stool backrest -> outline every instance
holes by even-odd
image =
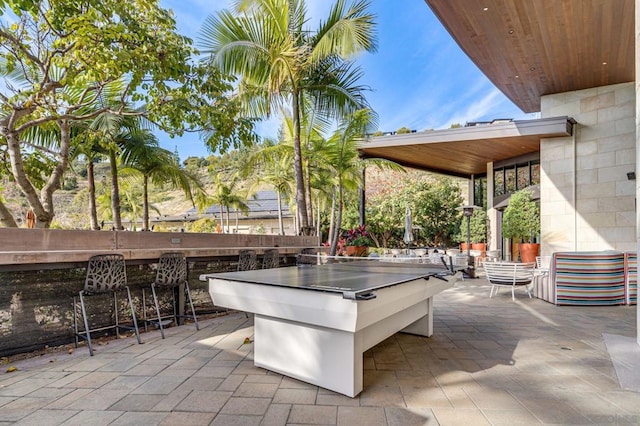
[[[84,290],[86,294],[101,293],[116,291],[125,287],[127,283],[126,270],[124,256],[120,254],[105,254],[103,255],[97,255],[93,256],[89,259],[85,281]]]
[[[275,268],[279,267],[280,260],[279,255],[279,251],[276,249],[266,249],[264,252],[262,265],[262,269],[268,269]]]
[[[239,253],[238,271],[242,271],[253,270],[258,269],[257,254],[255,250],[245,249],[247,250],[240,250]]]
[[[159,259],[155,282],[156,285],[175,286],[185,282],[187,279],[187,263],[184,254],[179,252],[171,252],[162,254]]]

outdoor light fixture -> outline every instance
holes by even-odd
[[[479,206],[471,205],[467,205],[459,208],[463,211],[463,216],[466,217],[467,233],[466,243],[467,245],[467,250],[468,268],[466,271],[466,275],[470,278],[475,278],[475,262],[470,253],[470,217],[474,214],[474,210],[481,208]]]
[[[627,172],[627,179],[630,180],[634,180],[636,179],[635,172]]]

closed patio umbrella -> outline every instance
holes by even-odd
[[[414,239],[412,229],[413,228],[412,223],[412,214],[410,209],[409,206],[406,206],[405,223],[405,230],[403,240],[407,246],[407,250],[409,248],[410,244]]]

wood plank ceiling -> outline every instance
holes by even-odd
[[[635,77],[634,38],[634,0],[425,0],[442,23],[463,50],[490,80],[510,99],[525,112],[540,112],[540,97],[544,95],[633,81]]]
[[[539,152],[541,138],[566,137],[572,134],[574,121],[566,116],[542,119],[516,121],[483,126],[467,127],[389,136],[374,137],[359,145],[358,149],[362,158],[384,158],[405,166],[455,176],[468,178],[473,175],[485,174],[487,163],[509,159]]]
[[[399,147],[369,147],[365,144],[361,149],[364,158],[384,158],[395,162],[404,166],[454,176],[468,178],[472,175],[481,175],[487,172],[487,162],[498,161],[539,151],[540,137],[533,136],[514,138],[495,138],[473,141],[447,142],[428,144],[418,144]]]

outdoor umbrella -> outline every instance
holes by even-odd
[[[410,209],[409,206],[406,206],[405,223],[405,230],[403,240],[407,246],[407,250],[408,249],[410,244],[414,239],[412,229],[412,214]]]

